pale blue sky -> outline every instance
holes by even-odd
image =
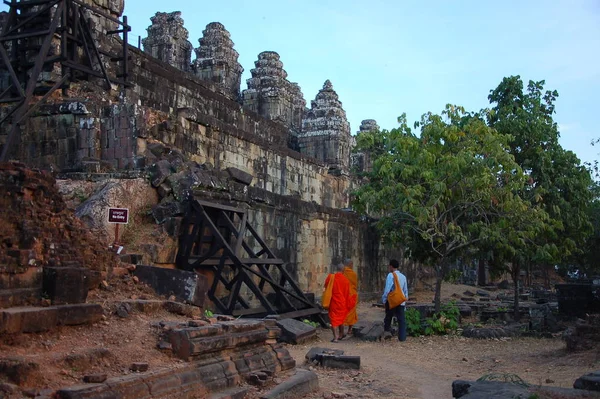
[[[215,21],[223,23],[230,33],[244,70],[242,90],[259,52],[267,50],[278,51],[291,81],[299,83],[309,105],[326,79],[330,79],[342,102],[354,133],[363,119],[375,119],[384,128],[394,128],[399,115],[406,111],[409,121],[414,121],[427,111],[440,112],[447,103],[459,104],[472,111],[488,106],[487,95],[506,76],[520,74],[524,81],[546,79],[546,88],[559,90],[556,119],[561,128],[561,143],[565,148],[575,151],[584,162],[599,159],[600,147],[590,147],[590,140],[600,136],[596,115],[599,111],[598,96],[600,92],[600,0],[441,1],[360,0],[262,0],[254,1],[126,0],[125,12],[132,27],[132,35],[146,36],[146,30],[155,12],[181,11],[193,45],[198,48],[198,41],[206,24]]]

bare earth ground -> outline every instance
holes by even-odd
[[[456,379],[475,380],[489,373],[505,373],[516,374],[532,385],[572,388],[574,380],[587,373],[600,369],[600,347],[596,350],[574,354],[566,352],[565,344],[559,337],[550,339],[526,338],[512,338],[488,340],[468,339],[460,336],[410,337],[402,343],[396,339],[380,342],[364,342],[354,338],[336,343],[329,342],[332,336],[330,331],[321,329],[318,340],[307,345],[287,347],[299,366],[303,364],[305,354],[314,346],[342,349],[346,355],[361,356],[361,371],[344,371],[315,367],[311,369],[319,375],[320,392],[305,397],[306,399],[340,397],[365,398],[378,398],[435,399],[452,397],[451,383]],[[384,309],[372,307],[370,303],[360,303],[358,311],[360,320],[383,320]],[[452,294],[461,293],[474,287],[444,284],[441,298],[450,298]],[[419,292],[410,299],[431,303],[433,292]]]
[[[318,367],[312,369],[319,374],[320,391],[305,397],[307,399],[341,397],[364,398],[451,398],[451,382],[456,379],[476,379],[487,373],[515,373],[531,384],[571,387],[575,379],[588,372],[600,369],[600,349],[577,354],[568,354],[560,338],[546,339],[523,338],[500,340],[474,340],[456,336],[409,338],[404,344],[394,340],[382,342],[364,342],[354,338],[334,344],[330,342],[331,331],[319,329],[319,339],[306,345],[288,346],[288,350],[297,361],[298,367],[304,367],[304,355],[314,346],[343,349],[347,355],[361,355],[361,371],[328,370]],[[80,383],[84,374],[105,373],[110,377],[128,374],[131,362],[148,362],[152,370],[181,362],[169,354],[158,351],[156,346],[161,328],[152,325],[162,320],[190,320],[162,311],[151,314],[134,313],[124,320],[108,311],[105,320],[92,326],[62,328],[48,333],[0,337],[0,357],[19,356],[37,363],[40,367],[24,385],[29,387],[54,389]],[[154,299],[145,286],[128,281],[113,281],[113,291],[94,291],[87,302],[97,302],[110,309],[112,301],[128,298]],[[383,310],[362,302],[359,307],[359,317],[368,320],[382,320]],[[449,285],[444,288],[443,298],[470,287]],[[414,295],[422,302],[431,302],[432,292]],[[280,375],[261,392],[282,380],[286,375]],[[249,398],[259,398],[259,391],[254,388]]]

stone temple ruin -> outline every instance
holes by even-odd
[[[141,50],[127,44],[128,27],[122,0],[39,0],[11,2],[11,13],[0,13],[0,147],[3,161],[0,166],[0,239],[0,334],[40,333],[64,326],[101,323],[108,310],[97,303],[86,303],[90,291],[110,288],[108,281],[116,276],[153,286],[162,299],[120,298],[109,311],[124,319],[131,313],[167,311],[192,320],[159,323],[160,349],[186,362],[169,368],[114,378],[91,378],[90,383],[57,390],[58,398],[121,397],[189,397],[224,391],[223,397],[238,397],[240,381],[256,380],[294,369],[295,361],[278,341],[299,342],[315,331],[292,317],[324,317],[314,300],[332,266],[347,257],[354,259],[362,301],[380,293],[387,259],[403,255],[382,245],[374,227],[349,210],[350,190],[360,183],[360,172],[372,169],[370,154],[350,152],[355,144],[342,103],[328,78],[308,108],[299,84],[290,81],[279,54],[272,50],[259,53],[244,90],[241,86],[242,67],[229,32],[218,22],[208,23],[195,50],[179,12],[155,14]],[[152,218],[154,242],[144,242],[119,257],[105,248],[117,238],[106,217],[107,207],[128,207],[133,220]],[[479,292],[459,299],[460,311],[466,317],[476,312],[492,320],[507,317],[510,299]],[[552,334],[557,329],[550,303],[530,303],[520,312],[529,317],[529,329]],[[599,325],[597,316],[571,333],[567,346],[575,351],[598,342]],[[490,338],[520,333],[502,326],[466,329],[471,337]],[[382,326],[357,324],[354,331],[368,340],[381,340]],[[252,316],[252,320],[198,314],[208,305],[209,298],[217,311],[237,316]],[[0,373],[22,366],[17,360],[0,358]],[[121,239],[141,234],[135,222],[123,227]],[[379,130],[376,120],[363,120],[358,132]],[[313,389],[317,376],[308,371],[300,380]],[[414,306],[425,318],[433,312],[431,305]],[[573,300],[575,288],[563,287],[562,295]],[[76,219],[62,197],[73,203]],[[277,320],[283,313],[291,319]]]

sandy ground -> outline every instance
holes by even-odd
[[[575,379],[588,372],[600,369],[600,349],[577,354],[568,354],[560,338],[546,339],[523,338],[499,340],[476,340],[455,336],[409,338],[404,344],[394,340],[379,342],[365,342],[352,338],[335,344],[330,342],[331,331],[320,329],[318,339],[305,345],[288,346],[288,350],[297,361],[298,367],[310,367],[304,364],[305,354],[314,346],[343,349],[347,355],[361,355],[361,371],[328,370],[318,367],[312,369],[319,374],[321,390],[304,398],[308,399],[340,397],[365,398],[451,398],[451,382],[456,379],[474,380],[487,373],[515,373],[531,384],[571,387]],[[20,357],[37,363],[40,367],[24,385],[28,387],[57,388],[79,383],[84,374],[105,373],[110,377],[127,374],[132,362],[147,362],[155,369],[181,362],[169,354],[158,351],[156,347],[161,328],[151,326],[160,320],[179,321],[190,319],[163,312],[148,315],[135,313],[122,320],[108,310],[105,320],[92,326],[67,327],[40,334],[26,334],[9,337],[0,337],[0,357]],[[110,310],[112,301],[134,297],[152,299],[152,295],[143,286],[126,281],[118,285],[111,291],[96,291],[90,295],[90,302],[101,303]],[[382,320],[384,314],[383,309],[374,307],[369,303],[360,303],[359,318],[370,320]],[[444,289],[444,298],[453,294],[473,287],[449,286]],[[421,302],[431,302],[431,292],[416,295]],[[259,397],[252,393],[248,398]]]
[[[575,354],[567,352],[564,341],[559,337],[549,339],[527,338],[511,338],[488,340],[469,339],[459,336],[410,337],[404,342],[399,342],[395,339],[381,342],[364,342],[354,337],[337,343],[331,343],[332,331],[320,329],[318,340],[306,345],[288,346],[289,351],[296,360],[299,367],[310,368],[319,375],[320,390],[305,399],[341,397],[362,398],[435,399],[452,398],[451,384],[456,379],[475,380],[487,374],[515,374],[532,385],[572,388],[574,381],[584,374],[600,369],[600,349]],[[305,365],[305,354],[314,346],[343,350],[348,355],[361,357],[361,371],[343,371]],[[358,307],[359,319],[368,320],[383,320],[384,310],[362,302]],[[447,299],[466,290],[475,291],[474,287],[444,284],[442,288],[442,298]],[[432,302],[433,292],[419,292],[410,299],[422,302]]]

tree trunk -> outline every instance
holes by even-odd
[[[435,305],[434,310],[436,313],[440,312],[441,308],[441,292],[442,278],[443,280],[441,273],[437,272],[439,273],[436,273],[436,281],[435,292],[434,303]]]
[[[517,321],[520,319],[519,306],[519,287],[520,267],[520,263],[512,263],[511,275],[513,280],[514,286],[514,320]]]
[[[446,258],[442,258],[439,264],[436,268],[436,283],[434,303],[435,305],[434,311],[437,313],[441,311],[441,288],[442,282],[448,272],[448,266],[449,268],[448,262]]]
[[[487,284],[486,268],[486,264],[485,260],[482,255],[479,259],[478,268],[478,285],[481,286],[486,286]]]

